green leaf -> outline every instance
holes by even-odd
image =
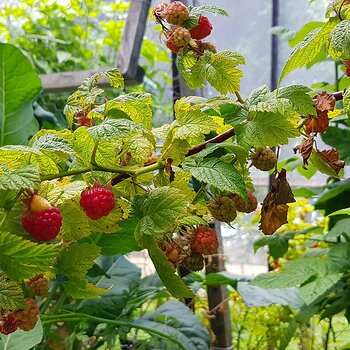
[[[256,251],[260,248],[264,246],[268,245],[269,249],[269,254],[275,259],[277,259],[281,257],[288,251],[289,243],[289,239],[293,238],[294,234],[286,234],[276,233],[270,236],[264,236],[258,240],[254,242],[254,251]]]
[[[348,272],[348,271],[350,267],[350,243],[339,243],[331,247],[331,248],[329,252],[329,259],[331,268],[335,271],[339,271]],[[344,221],[349,221],[347,220],[341,220]]]
[[[2,92],[0,95],[0,146],[11,144],[22,144],[27,143],[29,137],[37,131],[39,126],[33,114],[32,102],[41,90],[41,81],[29,61],[18,48],[12,45],[0,43],[0,74],[1,78],[0,83],[0,89]]]
[[[243,299],[244,303],[249,307],[264,307],[275,304],[280,305],[290,306],[298,310],[303,304],[302,300],[300,299],[298,289],[296,288],[289,288],[277,289],[271,290],[250,285],[248,282],[239,282],[237,290],[240,295]]]
[[[342,235],[346,235],[344,236],[350,237],[350,218],[346,219],[344,219],[336,222],[336,223],[326,235],[325,238],[328,239],[334,239],[339,237]]]
[[[22,308],[25,306],[24,301],[24,297],[22,289],[20,284],[13,281],[9,280],[5,274],[0,272],[0,309],[7,310],[17,310]]]
[[[138,241],[141,237],[137,236],[140,234],[143,236],[153,236],[161,239],[165,233],[172,231],[175,219],[185,213],[187,204],[187,200],[178,189],[166,187],[158,188],[153,190],[148,194],[135,199],[132,204],[132,211],[131,216],[139,219],[136,230],[136,240]]]
[[[131,120],[144,126],[145,128],[150,129],[152,128],[152,115],[153,115],[151,107],[153,100],[151,95],[147,93],[132,92],[126,95],[122,95],[115,98],[106,102],[105,106],[104,113],[107,116],[115,109],[119,110],[125,113]]]
[[[36,189],[40,181],[40,175],[38,167],[35,165],[29,165],[14,170],[10,172],[6,171],[0,176],[0,190],[19,190],[23,189],[30,188]]]
[[[57,262],[57,269],[62,273],[66,274],[70,278],[81,278],[86,274],[88,269],[92,266],[95,259],[97,259],[100,253],[100,248],[94,244],[84,243],[74,243],[66,249],[62,251],[59,256]]]
[[[216,6],[212,5],[205,5],[201,6],[195,7],[190,7],[190,14],[194,16],[198,16],[202,15],[206,13],[211,13],[220,15],[225,16],[229,16],[229,14],[224,10]]]
[[[87,313],[110,319],[110,318],[114,319],[122,314],[125,309],[131,294],[140,284],[140,268],[123,256],[118,256],[111,261],[104,259],[98,259],[97,263],[104,272],[105,270],[105,275],[95,280],[97,287],[108,291],[99,298],[91,300],[83,300],[79,306],[79,311],[87,312]]]
[[[211,340],[208,331],[202,323],[189,308],[179,301],[168,301],[162,305],[155,311],[145,315],[135,321],[135,324],[144,327],[158,331],[167,335],[169,340],[176,344],[176,349],[189,350],[206,350],[210,349]],[[156,334],[152,334],[153,338]]]
[[[101,255],[111,256],[118,254],[127,254],[134,251],[138,251],[141,249],[136,242],[134,235],[138,220],[134,218],[135,219],[130,219],[124,220],[120,222],[120,227],[118,231],[114,233],[105,235],[103,234],[92,234],[91,238],[101,249]],[[96,237],[99,239],[94,239]]]
[[[62,221],[62,226],[60,232],[62,236],[65,240],[78,240],[85,237],[89,236],[91,232],[89,222],[86,215],[84,211],[78,203],[73,201],[66,201],[61,205],[59,206],[63,220]]]
[[[279,113],[261,112],[255,113],[255,115],[239,124],[234,125],[236,130],[237,140],[238,143],[247,149],[251,147],[259,148],[267,146],[272,147],[288,143],[288,139],[298,136],[299,132],[295,126],[283,115]]]
[[[236,65],[245,64],[245,60],[240,54],[228,51],[222,51],[217,53],[213,53],[206,51],[192,68],[192,75],[195,82],[195,87],[197,88],[201,87],[206,80],[221,94],[234,93],[240,90],[240,81],[243,75],[242,71],[236,68]]]
[[[331,290],[334,286],[341,278],[343,274],[337,273],[339,274],[330,274],[325,276],[319,277],[304,285],[300,289],[300,296],[306,304],[311,304],[326,293]]]
[[[4,335],[0,335],[0,350],[29,350],[35,348],[36,345],[40,344],[43,338],[44,333],[41,321],[38,320],[35,326],[32,330],[28,331],[24,331],[20,329],[18,329],[14,332],[6,336]]]
[[[315,29],[310,32],[301,43],[297,45],[291,54],[286,63],[282,71],[279,82],[281,83],[284,78],[291,72],[296,69],[304,66],[313,60],[320,51],[324,45],[328,44],[329,37],[331,33],[335,26],[339,23],[339,17],[335,17],[328,20],[321,28]]]
[[[347,90],[344,95],[343,98],[343,104],[345,113],[347,114],[350,119],[350,90]]]
[[[331,33],[330,40],[330,45],[329,52],[332,58],[335,59],[341,58],[348,59],[350,56],[350,20],[343,20],[335,27]]]
[[[226,271],[221,271],[223,272],[212,273],[208,273],[205,277],[205,284],[208,285],[218,286],[219,285],[229,285],[233,287],[233,288],[237,288],[238,282],[239,277],[231,274],[230,273]]]
[[[115,68],[105,71],[101,74],[109,79],[109,81],[110,85],[115,88],[123,87],[124,85],[124,78],[119,69]]]
[[[105,289],[96,287],[94,284],[88,282],[86,279],[83,278],[71,277],[68,282],[64,283],[65,291],[66,289],[67,294],[76,299],[93,299],[98,297],[106,293],[108,291]]]
[[[183,169],[191,172],[192,175],[198,180],[208,184],[220,190],[224,191],[233,192],[238,194],[245,199],[247,195],[246,188],[246,184],[236,168],[231,164],[216,158],[200,159],[193,157],[189,157],[183,165]]]
[[[0,232],[0,269],[8,275],[12,279],[16,281],[33,277],[35,274],[42,273],[49,273],[53,272],[53,266],[58,254],[58,245],[38,244],[21,238],[12,234],[5,232]]]

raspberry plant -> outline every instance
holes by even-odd
[[[273,170],[272,188],[262,204],[260,229],[266,234],[278,237],[277,231],[287,220],[288,204],[295,201],[284,169],[277,169],[277,157],[269,148],[288,144],[290,139],[302,136],[303,142],[294,150],[300,153],[306,166],[310,163],[323,173],[338,178],[344,163],[335,149],[319,151],[314,139],[328,128],[328,113],[334,109],[336,101],[343,99],[344,116],[350,114],[349,91],[313,95],[311,89],[303,85],[281,86],[273,92],[266,86],[256,88],[244,100],[239,93],[242,73],[238,67],[246,63],[243,56],[236,52],[218,51],[212,43],[200,41],[213,31],[207,13],[228,14],[215,6],[185,8],[180,1],[172,4],[158,4],[152,13],[160,25],[165,44],[174,52],[178,52],[177,65],[190,88],[198,88],[207,82],[218,91],[218,95],[208,99],[196,96],[183,97],[174,103],[175,119],[170,125],[152,129],[152,96],[146,93],[122,93],[124,79],[116,68],[95,74],[84,82],[68,99],[65,112],[69,128],[61,131],[41,130],[32,137],[27,145],[0,147],[0,330],[6,335],[21,325],[27,330],[34,327],[38,316],[35,302],[24,298],[27,292],[21,283],[42,276],[57,282],[71,302],[61,312],[54,307],[55,288],[41,304],[42,319],[46,326],[60,322],[92,321],[114,327],[141,328],[154,336],[168,339],[183,349],[207,349],[210,342],[208,333],[202,328],[200,342],[177,337],[153,327],[159,315],[175,315],[177,311],[188,312],[184,305],[174,302],[165,304],[149,316],[138,322],[110,317],[110,306],[124,297],[109,275],[97,263],[101,257],[147,249],[167,293],[178,299],[193,298],[195,294],[176,273],[175,267],[182,262],[193,270],[202,268],[203,254],[216,254],[219,246],[215,231],[207,227],[214,217],[229,222],[234,220],[236,211],[250,212],[256,209],[256,200],[250,170],[251,163],[263,171]],[[348,39],[349,5],[347,1],[335,1],[327,13],[328,22],[294,49],[283,70],[280,81],[291,71],[312,61],[317,53],[317,48],[326,44],[331,57],[349,62]],[[311,296],[303,294],[307,308],[319,297],[327,298],[327,292],[338,283],[348,283],[344,263],[340,269],[328,270],[323,267],[325,280]],[[121,92],[116,98],[106,99],[98,83],[101,77],[107,78],[111,86]],[[269,288],[279,285],[270,275],[257,278],[254,283]],[[304,283],[310,289],[315,281],[309,282],[310,273],[300,279],[293,279],[283,286]],[[293,276],[296,271],[286,265],[285,273]],[[313,257],[312,263],[321,264],[323,260]],[[194,323],[196,318],[189,313],[185,315]],[[65,312],[74,306],[77,313]],[[2,140],[6,131],[2,128]],[[171,327],[181,327],[175,323]]]

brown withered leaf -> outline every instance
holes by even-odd
[[[339,159],[339,152],[334,148],[331,149],[317,152],[321,158],[337,173],[335,174],[339,174],[340,170],[345,167],[345,162],[340,160]]]
[[[295,201],[292,191],[288,182],[286,178],[286,170],[282,169],[280,173],[273,179],[270,192],[268,193],[263,202],[261,212],[261,217],[260,224],[259,228],[264,234],[269,235],[273,234],[277,229],[287,222],[288,207],[286,203],[291,203]]]
[[[313,97],[314,103],[315,101],[315,106],[318,111],[323,112],[333,111],[335,107],[336,100],[334,96],[326,91],[322,91]]]
[[[303,159],[303,166],[308,165],[308,160],[310,157],[313,149],[314,141],[314,137],[309,137],[311,138],[305,139],[303,140],[301,145],[299,145],[293,148],[293,150],[295,154],[298,152],[300,153]]]
[[[321,133],[327,130],[329,125],[328,112],[326,111],[322,112],[318,110],[317,111],[318,117],[313,117],[308,120],[305,124],[305,132],[308,134],[320,132]]]

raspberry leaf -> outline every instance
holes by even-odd
[[[89,236],[91,232],[89,221],[83,210],[80,205],[76,202],[68,201],[63,204],[59,206],[63,220],[62,221],[61,233],[62,237],[66,240],[78,240],[85,237]]]
[[[20,284],[10,280],[8,278],[4,273],[0,273],[0,309],[9,310],[16,310],[24,307],[25,305],[23,301],[24,298],[22,289]]]
[[[203,14],[207,13],[211,13],[220,15],[225,16],[229,16],[229,14],[224,10],[217,6],[211,5],[202,5],[204,6],[193,7],[189,6],[190,15],[197,16],[203,15]]]
[[[346,59],[350,57],[350,20],[343,20],[334,28],[331,34],[330,41],[329,53],[333,59],[343,58]]]
[[[21,168],[16,169],[12,171],[4,171],[0,178],[0,190],[18,190],[28,188],[37,188],[40,181],[40,176],[38,166],[34,165],[29,165]]]
[[[350,117],[350,90],[347,90],[344,95],[343,100],[343,104],[345,113]]]
[[[57,245],[38,244],[21,238],[15,235],[5,232],[0,232],[0,269],[12,279],[18,281],[23,279],[30,278],[34,275],[40,273],[53,273],[53,266],[59,250]]]
[[[137,241],[143,241],[143,236],[153,236],[161,239],[165,233],[172,232],[176,218],[185,214],[186,211],[187,201],[185,197],[180,190],[174,188],[164,187],[155,189],[148,195],[142,196],[135,199],[132,204],[132,217],[136,217],[139,221],[136,230],[135,236]]]
[[[84,278],[78,278],[74,277],[69,279],[69,281],[64,284],[67,294],[74,298],[79,299],[93,299],[98,297],[106,293],[108,291],[105,289],[96,287],[95,285],[89,282]]]
[[[317,55],[321,50],[323,46],[328,44],[329,37],[332,31],[339,22],[340,21],[338,17],[333,17],[321,27],[313,30],[307,35],[303,41],[296,46],[288,59],[282,71],[280,78],[280,83],[291,72],[296,69],[304,66],[311,62]]]
[[[183,169],[190,171],[195,178],[200,181],[208,184],[220,190],[237,193],[242,197],[246,199],[247,198],[246,185],[238,171],[232,164],[226,162],[216,158],[202,159],[194,157],[187,159],[183,165]]]

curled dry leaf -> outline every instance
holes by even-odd
[[[319,151],[317,152],[320,157],[338,174],[339,174],[340,170],[344,168],[345,166],[345,162],[340,160],[339,159],[339,152],[335,149],[334,148],[329,150]]]
[[[323,91],[313,97],[314,103],[315,101],[315,106],[318,111],[323,112],[333,111],[335,107],[336,100],[334,96],[326,91]]]
[[[270,192],[268,193],[263,202],[261,212],[261,217],[260,224],[259,228],[264,234],[269,235],[273,234],[277,229],[287,222],[288,208],[287,203],[291,203],[295,201],[292,191],[288,182],[286,178],[286,170],[282,169],[280,173],[273,179]]]
[[[308,159],[310,158],[313,148],[314,141],[314,137],[309,137],[311,138],[305,139],[303,140],[301,145],[299,145],[293,148],[293,150],[295,154],[298,152],[300,153],[303,159],[303,166],[308,165]]]

